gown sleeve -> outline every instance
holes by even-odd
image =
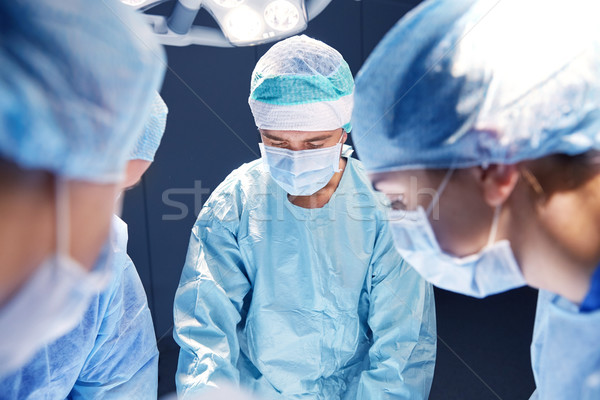
[[[235,384],[239,384],[239,372],[236,367],[240,351],[236,328],[241,319],[241,311],[244,299],[250,288],[235,235],[226,227],[205,207],[192,231],[186,260],[174,304],[174,318],[175,322],[174,337],[181,348],[179,358],[176,379],[177,391],[181,399],[191,398],[209,387],[214,387],[224,381]]]
[[[70,399],[156,399],[158,382],[158,353],[155,333],[145,291],[134,264],[126,252],[127,245],[126,226],[121,220],[121,225],[114,223],[113,229],[125,229],[125,233],[121,232],[114,260],[115,265],[114,274],[109,289],[102,292],[99,298],[99,313],[103,314],[92,349],[88,355],[76,382],[69,396]]]
[[[435,318],[435,306],[432,286],[421,277],[411,266],[402,259],[395,249],[388,225],[384,223],[377,236],[372,262],[372,277],[368,323],[373,335],[373,343],[369,351],[370,368],[362,372],[359,383],[357,400],[404,399],[427,399],[432,384],[435,362],[437,338]]]

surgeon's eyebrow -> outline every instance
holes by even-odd
[[[330,134],[328,135],[324,135],[312,138],[306,139],[304,141],[305,143],[312,142],[320,141],[329,139],[333,136]],[[265,137],[271,140],[284,142],[288,140],[287,139],[278,137],[274,135],[261,131],[260,133]]]
[[[380,183],[382,180],[382,178],[381,177],[373,176],[370,179],[372,188],[376,191],[381,191],[379,188]]]
[[[331,135],[323,135],[325,136],[321,136],[304,140],[305,144],[307,142],[312,142],[326,140],[331,138],[333,136]]]
[[[285,142],[283,141],[287,141],[286,139],[277,137],[277,136],[272,135],[262,131],[260,133],[265,137],[271,140]]]

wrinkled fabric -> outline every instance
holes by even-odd
[[[382,204],[386,201],[373,192],[362,166],[356,159],[349,159],[338,187],[327,204],[319,209],[300,208],[290,203],[284,190],[272,180],[261,160],[246,164],[233,172],[213,193],[204,206],[192,231],[187,257],[174,303],[175,339],[181,348],[176,379],[178,393],[182,399],[189,399],[224,380],[250,389],[260,399],[426,399],[430,389],[435,361],[436,347],[435,311],[432,287],[401,259],[394,248]],[[346,145],[344,156],[350,155]]]
[[[195,400],[260,400],[250,394],[246,391],[235,388],[225,383],[222,383],[219,388],[213,388],[209,389],[205,392],[198,396],[193,399]],[[178,400],[177,394],[174,392],[166,396],[162,396],[159,400]]]
[[[134,265],[126,253],[127,239],[127,225],[115,216],[112,226],[112,243],[114,252],[112,280],[107,288],[93,298],[80,324],[69,333],[41,349],[24,367],[0,380],[0,399],[58,399],[156,399],[158,379],[158,353],[152,320],[144,290]]]
[[[600,27],[597,20],[600,4],[594,0],[577,0],[570,2],[534,0],[524,2],[517,0],[446,0],[424,2],[400,20],[376,47],[356,77],[355,106],[353,117],[355,147],[367,170],[375,172],[410,169],[485,166],[493,163],[511,164],[556,153],[577,154],[600,148]]]
[[[152,162],[159,146],[166,127],[168,108],[160,94],[156,93],[151,109],[150,115],[145,125],[142,133],[135,144],[134,148],[129,157],[130,160],[138,159]]]
[[[339,52],[321,41],[302,35],[292,37],[275,44],[263,55],[256,65],[252,74],[249,103],[257,127],[261,129],[299,131],[322,131],[338,129],[342,126],[347,133],[353,128],[350,123],[353,104],[354,81],[349,66]]]
[[[538,298],[531,353],[533,371],[537,389],[531,399],[548,400],[581,399],[586,400],[600,399],[600,347],[598,343],[600,336],[600,311],[586,312],[580,312],[576,305],[559,296],[546,291],[540,290]]]
[[[165,68],[164,53],[148,25],[134,10],[117,0],[90,1],[76,0],[21,0],[23,1],[0,1],[0,157],[8,159],[26,169],[43,169],[68,178],[104,183],[118,182],[121,178],[127,158],[147,119],[155,92],[161,84]]]

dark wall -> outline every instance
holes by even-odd
[[[160,353],[159,392],[163,394],[173,391],[178,348],[172,337],[172,304],[186,253],[190,230],[202,204],[211,192],[234,168],[259,156],[257,143],[259,139],[247,102],[251,72],[257,60],[270,46],[223,49],[197,46],[167,48],[169,67],[161,93],[170,110],[166,132],[154,163],[143,179],[141,184],[126,195],[124,214],[130,233],[129,250],[145,286],[153,315]],[[534,387],[528,356],[535,305],[535,291],[522,289],[479,301],[444,291],[436,291],[438,326],[438,357],[431,399],[504,399],[527,399]],[[324,41],[342,53],[355,75],[365,59],[385,33],[400,18],[419,1],[365,0],[334,0],[319,17],[310,22],[306,34]],[[197,21],[204,24],[214,24],[207,15],[200,15]],[[168,12],[172,6],[166,3],[157,13]]]

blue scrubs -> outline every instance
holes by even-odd
[[[104,291],[94,296],[82,321],[74,330],[38,351],[27,365],[2,379],[0,383],[0,399],[6,399],[137,399],[144,400],[157,398],[157,383],[158,353],[151,315],[147,305],[146,295],[134,265],[126,253],[127,243],[127,225],[121,220],[114,216],[111,237],[114,253],[111,281]]]
[[[192,231],[187,257],[174,305],[175,339],[181,348],[176,380],[179,397],[186,400],[223,380],[248,388],[262,399],[350,399],[354,400],[403,399],[427,399],[432,381],[436,351],[435,313],[432,286],[420,277],[395,251],[380,197],[372,189],[361,163],[349,157],[339,186],[328,203],[320,209],[300,208],[290,203],[285,192],[271,178],[260,159],[244,165],[230,174],[206,202]],[[345,145],[344,156],[348,157],[352,151]]]
[[[576,305],[559,296],[552,293],[540,290],[531,349],[532,365],[537,388],[531,399],[548,400],[563,400],[567,399],[590,400],[600,400],[600,346],[598,345],[600,337],[600,309],[583,311]]]

